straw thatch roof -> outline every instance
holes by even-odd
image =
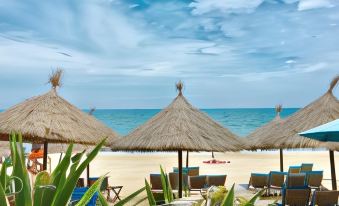
[[[171,104],[156,115],[144,124],[136,129],[128,135],[119,140],[112,146],[112,150],[133,151],[176,151],[180,150],[195,151],[217,151],[221,152],[228,151],[237,151],[242,149],[242,143],[237,136],[213,120],[204,113],[193,107],[185,98],[182,93],[183,84],[180,82],[176,85],[179,92],[178,96],[174,100]]]
[[[274,129],[276,125],[278,126],[282,124],[283,120],[280,116],[280,114],[282,110],[282,105],[277,105],[275,108],[276,114],[275,118],[266,124],[261,127],[258,128],[254,131],[248,135],[245,141],[247,146],[247,149],[252,150],[260,149],[269,147],[269,145],[264,145],[267,143],[267,139],[270,139],[272,135],[277,131]]]
[[[255,146],[256,148],[267,149],[290,148],[312,148],[325,147],[329,148],[333,147],[335,143],[332,144],[324,143],[314,140],[297,135],[299,133],[334,120],[339,118],[339,103],[338,99],[334,96],[332,92],[334,88],[337,84],[339,80],[339,75],[333,79],[327,92],[319,98],[305,107],[301,109],[283,121],[282,124],[273,125],[271,130],[276,132],[271,133],[270,137],[265,139],[263,142],[257,142]]]
[[[31,98],[8,109],[0,114],[0,139],[4,140],[8,140],[8,134],[12,132],[20,132],[23,136],[25,141],[40,143],[44,141],[51,143],[65,143],[96,144],[103,138],[109,137],[106,143],[110,144],[117,139],[118,135],[113,131],[95,118],[77,108],[58,95],[57,88],[60,84],[61,74],[62,74],[61,70],[58,70],[51,76],[50,81],[53,87],[50,91],[43,95]]]

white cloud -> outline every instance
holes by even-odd
[[[197,0],[197,1],[190,3],[189,7],[193,8],[192,13],[192,14],[196,15],[200,15],[211,12],[215,11],[219,11],[225,13],[236,13],[251,12],[255,10],[263,1],[264,0],[211,0]]]
[[[331,2],[330,0],[300,0],[299,4],[298,5],[298,10],[301,11],[313,9],[322,8],[330,8],[334,6]]]

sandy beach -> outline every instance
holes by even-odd
[[[172,171],[172,167],[177,166],[177,153],[123,153],[101,152],[91,164],[91,176],[99,176],[109,172],[109,183],[112,185],[122,185],[123,189],[121,193],[122,197],[131,193],[144,186],[144,178],[149,179],[149,173],[159,173],[159,166],[162,165],[168,172]],[[249,177],[251,172],[262,172],[267,173],[272,170],[279,170],[279,156],[278,151],[258,152],[245,152],[234,153],[215,153],[216,159],[231,161],[227,164],[211,165],[202,163],[202,161],[211,159],[211,153],[190,153],[190,166],[200,166],[200,174],[227,174],[226,186],[229,187],[234,183],[239,184],[248,184]],[[299,165],[302,163],[314,163],[314,170],[324,170],[324,176],[323,185],[331,189],[331,185],[330,178],[330,167],[328,151],[288,151],[284,153],[284,169],[287,170],[289,165]],[[52,168],[57,163],[58,155],[51,155],[52,159]],[[339,157],[339,154],[335,154],[336,161]],[[339,171],[338,163],[335,170]],[[86,177],[84,172],[83,177]]]

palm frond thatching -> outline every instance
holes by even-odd
[[[222,152],[227,151],[237,151],[243,148],[242,141],[234,134],[213,120],[204,113],[191,105],[182,94],[183,83],[179,82],[177,86],[179,93],[172,103],[144,124],[139,127],[129,134],[116,142],[111,146],[112,150],[133,151],[176,151],[180,150],[195,151],[218,151]]]
[[[118,135],[113,131],[102,123],[92,116],[83,112],[58,95],[57,90],[58,85],[60,85],[60,79],[62,74],[62,70],[58,70],[49,78],[53,88],[45,94],[35,97],[29,99],[12,107],[5,111],[0,113],[0,140],[8,140],[8,135],[12,132],[17,132],[22,134],[25,142],[41,143],[45,141],[52,143],[65,143],[94,144],[98,143],[103,138],[108,138],[106,143],[109,145],[117,139]]]
[[[276,114],[275,118],[266,124],[261,127],[258,128],[254,131],[248,135],[245,141],[247,146],[247,149],[252,150],[260,149],[269,148],[270,145],[265,145],[268,141],[266,140],[271,138],[272,134],[275,134],[276,130],[275,131],[275,126],[280,127],[278,126],[282,124],[283,120],[280,116],[280,114],[282,110],[282,105],[277,105],[275,108]]]
[[[297,135],[299,133],[334,120],[339,118],[339,102],[337,98],[333,95],[333,90],[337,84],[339,80],[339,76],[336,76],[332,81],[328,90],[326,93],[316,100],[284,120],[281,124],[277,124],[272,126],[272,133],[267,134],[266,138],[263,138],[263,141],[256,142],[253,146],[257,148],[266,149],[293,148],[319,148],[323,147],[331,149],[339,150],[338,143],[324,143],[314,140]]]

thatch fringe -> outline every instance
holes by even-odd
[[[282,106],[283,105],[280,104],[276,105],[275,110],[278,115],[282,110]]]
[[[182,95],[182,91],[183,87],[184,86],[182,81],[180,79],[180,81],[176,83],[176,88],[178,92],[179,90],[179,95]]]
[[[52,73],[49,77],[49,83],[51,83],[53,89],[54,87],[54,89],[61,86],[61,80],[63,72],[63,70],[59,68],[56,69],[56,70],[52,72]]]
[[[336,86],[339,80],[339,75],[338,75],[331,81],[330,86],[328,92],[331,92],[332,94],[332,91]]]

